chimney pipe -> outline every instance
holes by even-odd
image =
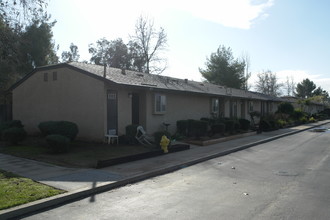
[[[121,71],[122,74],[125,75],[126,75],[126,72],[124,68],[122,68]]]

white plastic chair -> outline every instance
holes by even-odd
[[[135,137],[138,141],[140,143],[143,145],[152,145],[151,142],[152,138],[148,136],[142,126],[138,126],[137,128],[137,132]]]
[[[118,146],[118,135],[116,135],[116,129],[111,129],[107,132],[109,133],[105,135],[106,142],[109,144],[114,142],[112,141],[116,141]]]

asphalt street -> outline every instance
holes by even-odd
[[[305,131],[300,133],[282,138],[225,156],[214,159],[164,175],[93,196],[40,213],[25,217],[24,219],[155,219],[307,219],[330,219],[330,133]]]

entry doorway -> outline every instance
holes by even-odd
[[[105,133],[108,133],[108,131],[114,129],[116,130],[116,134],[118,134],[118,104],[117,95],[117,91],[112,90],[108,90],[107,93],[107,132]]]

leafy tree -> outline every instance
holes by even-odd
[[[105,64],[110,67],[132,69],[132,66],[131,68],[133,62],[129,53],[129,49],[127,45],[125,44],[121,38],[112,41],[108,41],[104,37],[96,42],[96,45],[92,44],[89,45],[89,52],[92,56],[90,60],[91,62],[99,65],[103,65]]]
[[[304,79],[302,82],[297,84],[296,91],[296,96],[302,98],[308,98],[312,96],[313,92],[313,91],[316,87],[315,83],[307,78],[308,79]]]
[[[140,65],[143,64],[142,71],[146,73],[162,73],[166,68],[166,61],[164,58],[160,57],[160,53],[167,48],[167,36],[164,29],[161,26],[158,31],[154,26],[154,21],[148,18],[141,15],[137,20],[135,27],[135,35],[131,36],[132,45],[134,45],[134,50],[136,57],[133,57],[133,60],[136,61],[141,62]]]
[[[220,45],[216,53],[211,54],[210,58],[207,58],[206,67],[204,70],[200,68],[199,69],[202,75],[208,82],[216,84],[240,89],[245,87],[245,83],[246,81],[244,75],[245,62],[238,59],[234,59],[231,48],[230,47],[226,48],[226,47]]]
[[[319,87],[315,89],[312,93],[313,98],[315,96],[323,96],[325,98],[329,98],[329,95],[327,91],[322,89],[320,86]]]
[[[58,59],[56,55],[54,43],[52,39],[53,35],[51,30],[55,23],[56,22],[49,22],[49,18],[46,14],[43,17],[34,19],[32,23],[23,29],[17,28],[18,29],[12,28],[5,24],[4,20],[0,20],[0,36],[1,40],[0,45],[0,79],[1,91],[8,89],[9,86],[29,72],[35,67],[50,64],[57,63]]]
[[[80,57],[78,49],[78,46],[77,46],[72,43],[71,43],[70,47],[70,51],[63,51],[61,57],[62,55],[62,62],[69,62],[76,61],[76,62],[78,61]]]
[[[40,15],[44,14],[44,12],[47,6],[47,0],[0,0],[0,20],[1,20],[8,26],[14,28],[21,27],[25,25],[30,23],[32,19],[39,16]]]
[[[52,39],[53,38],[52,27],[55,25],[56,21],[48,22],[50,18],[46,15],[41,18],[34,20],[31,25],[27,26],[25,32],[22,33],[21,40],[21,49],[24,56],[23,56],[25,63],[25,67],[23,70],[24,72],[31,71],[34,67],[40,66],[58,63],[58,58],[56,54],[55,44]]]
[[[280,90],[282,86],[282,84],[278,82],[278,77],[277,79],[276,73],[273,73],[269,70],[258,74],[258,80],[256,84],[256,90],[261,93],[273,96],[277,96],[281,95],[281,91]]]

